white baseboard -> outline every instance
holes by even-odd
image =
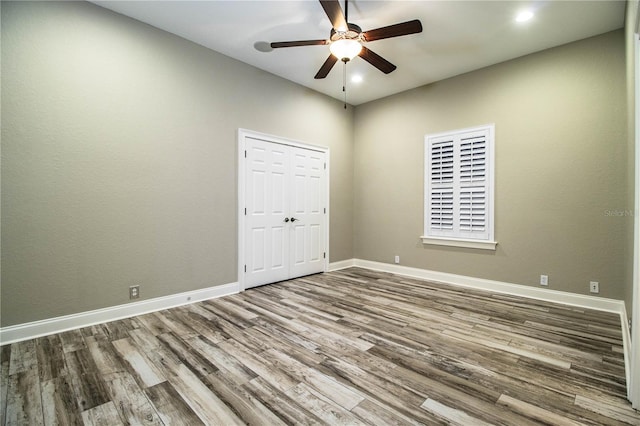
[[[620,316],[626,377],[627,384],[631,383],[630,367],[631,353],[631,343],[629,325],[625,304],[622,300],[611,299],[554,290],[539,288],[516,284],[447,273],[397,265],[359,259],[352,259],[330,264],[330,271],[342,269],[353,266],[373,270],[385,272],[437,282],[498,293],[518,296],[578,307],[614,313]],[[628,397],[630,388],[627,385]]]
[[[239,292],[239,285],[237,282],[161,297],[95,310],[11,326],[0,328],[0,345],[3,345],[70,330],[130,317],[196,302],[234,294]]]
[[[333,262],[329,264],[328,272],[336,271],[342,269],[344,269],[355,266],[355,259],[349,259],[347,260],[340,261],[336,262]]]

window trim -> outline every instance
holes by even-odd
[[[424,144],[424,196],[423,200],[424,214],[424,235],[420,237],[423,244],[489,250],[496,250],[497,242],[494,238],[494,218],[495,206],[494,202],[495,182],[494,176],[495,162],[495,123],[425,135]],[[486,222],[488,230],[488,238],[479,239],[451,236],[434,235],[429,233],[430,218],[429,213],[429,201],[431,185],[429,164],[430,146],[431,140],[447,137],[459,138],[463,134],[473,132],[488,132],[486,137],[487,143],[487,165],[486,169],[487,173],[486,183],[487,187],[487,200],[486,207],[487,215]],[[456,164],[456,170],[459,166],[459,157]]]
[[[421,236],[422,243],[426,245],[435,245],[455,247],[478,249],[487,250],[496,250],[498,242],[494,241],[484,240],[470,240],[451,238],[442,238],[426,236]]]

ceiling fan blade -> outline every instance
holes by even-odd
[[[316,79],[322,79],[326,77],[333,67],[337,61],[338,60],[335,56],[331,54],[324,63],[321,67],[320,69],[314,77]]]
[[[302,41],[296,41],[274,42],[270,43],[271,48],[297,47],[298,46],[322,45],[326,45],[329,43],[328,40],[304,40]]]
[[[344,15],[340,5],[339,0],[319,0],[332,25],[335,30],[345,31],[348,29],[347,22]]]
[[[392,72],[397,68],[396,66],[380,56],[369,49],[363,46],[359,56],[384,73],[388,74]]]
[[[384,27],[364,32],[363,36],[366,41],[371,41],[395,37],[422,32],[422,25],[419,19],[405,22]]]

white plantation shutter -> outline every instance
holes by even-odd
[[[484,135],[479,136],[469,135],[467,137],[463,137],[460,142],[460,182],[470,183],[476,181],[484,181],[485,177],[486,161],[486,147],[487,141]]]
[[[425,238],[493,241],[493,139],[494,129],[493,125],[456,131],[444,134],[425,136],[425,234]]]
[[[476,187],[474,188],[461,188],[460,193],[460,221],[459,219],[460,231],[463,233],[484,232],[486,228],[486,192],[484,187]]]
[[[437,184],[444,183],[452,183],[453,181],[454,165],[453,140],[444,139],[446,140],[434,142],[431,147],[431,164],[430,173],[432,182]]]
[[[432,190],[430,201],[431,212],[430,225],[431,229],[445,231],[445,234],[453,229],[453,216],[454,206],[453,189],[444,189],[440,190]]]
[[[454,139],[444,138],[434,142],[430,147],[430,169],[429,178],[433,187],[429,197],[430,219],[430,227],[434,233],[441,235],[447,235],[453,230],[454,220],[454,194],[453,190],[454,170]]]

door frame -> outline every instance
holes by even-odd
[[[246,139],[249,138],[258,139],[267,142],[290,146],[322,152],[325,154],[326,164],[326,213],[325,230],[323,236],[326,256],[324,260],[324,272],[328,271],[330,255],[329,251],[330,207],[330,151],[328,147],[315,145],[310,144],[277,136],[262,133],[246,129],[238,128],[237,145],[238,149],[237,156],[238,171],[237,180],[238,185],[237,190],[237,206],[238,254],[238,282],[240,292],[245,291],[245,229],[246,225],[245,206],[246,193],[245,189],[246,163],[245,159]]]
[[[636,3],[633,19],[634,24],[633,32],[633,50],[630,58],[635,62],[633,70],[634,89],[634,110],[633,129],[635,142],[634,177],[634,208],[633,212],[634,230],[633,272],[631,333],[630,368],[630,381],[627,385],[627,395],[634,409],[640,410],[640,66],[637,62],[640,58],[640,12]],[[629,11],[631,2],[626,5]]]

